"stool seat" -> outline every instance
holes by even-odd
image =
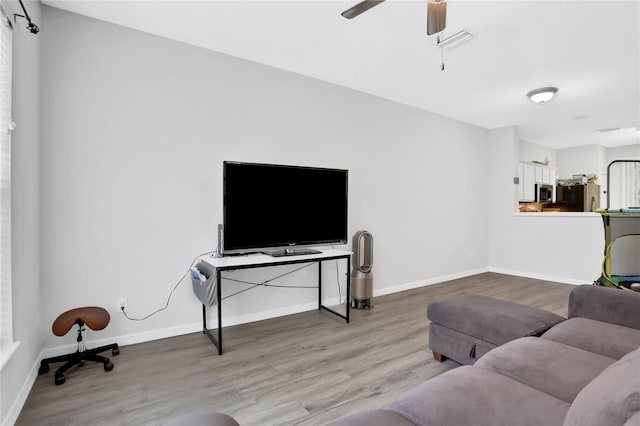
[[[110,323],[110,315],[104,308],[92,306],[94,307],[82,307],[69,310],[59,315],[53,323],[52,328],[54,335],[58,336],[62,336],[68,333],[70,329],[80,321],[88,326],[91,330],[102,330]]]
[[[110,323],[110,316],[107,310],[101,307],[89,306],[69,310],[59,315],[53,323],[51,328],[55,336],[63,336],[67,334],[74,325],[78,326],[76,339],[78,346],[76,352],[69,354],[56,356],[44,359],[41,362],[38,374],[46,374],[49,370],[49,364],[62,362],[66,363],[56,370],[54,381],[55,385],[60,385],[64,383],[66,379],[64,373],[71,368],[79,364],[81,365],[86,361],[94,361],[102,364],[105,371],[110,371],[115,367],[109,358],[97,354],[110,350],[114,356],[119,355],[119,345],[115,343],[92,349],[87,349],[84,341],[83,334],[86,326],[95,331],[104,329]]]

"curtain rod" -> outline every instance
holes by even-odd
[[[33,34],[37,34],[39,32],[39,28],[36,24],[32,22],[30,17],[24,5],[22,0],[18,0],[21,6],[24,13],[24,15],[16,14],[14,14],[14,22],[17,22],[17,17],[22,17],[26,19],[28,23],[27,29]]]

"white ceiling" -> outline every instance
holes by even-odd
[[[339,13],[359,1],[106,1],[96,0],[70,1],[42,0],[45,4],[348,87],[490,129],[510,125],[518,126],[521,139],[554,148],[598,144],[611,147],[640,143],[640,134],[635,131],[640,125],[640,1],[474,1],[448,0],[446,37],[464,28],[476,35],[472,41],[444,53],[446,71],[440,71],[440,49],[435,46],[435,36],[426,37],[426,1],[387,1],[352,20],[344,19]],[[556,98],[546,105],[535,105],[524,96],[529,90],[550,85],[560,88]],[[600,133],[596,129],[620,127],[616,132]]]

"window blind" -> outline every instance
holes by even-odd
[[[4,10],[0,8],[1,15],[0,32],[0,348],[4,354],[7,347],[13,344],[11,281],[11,134],[13,127],[11,108],[12,70],[12,33],[11,22]]]

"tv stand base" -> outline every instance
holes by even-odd
[[[261,253],[274,257],[296,256],[303,255],[311,255],[320,254],[321,251],[313,249],[291,248],[285,248],[285,249],[266,251],[261,251]]]

